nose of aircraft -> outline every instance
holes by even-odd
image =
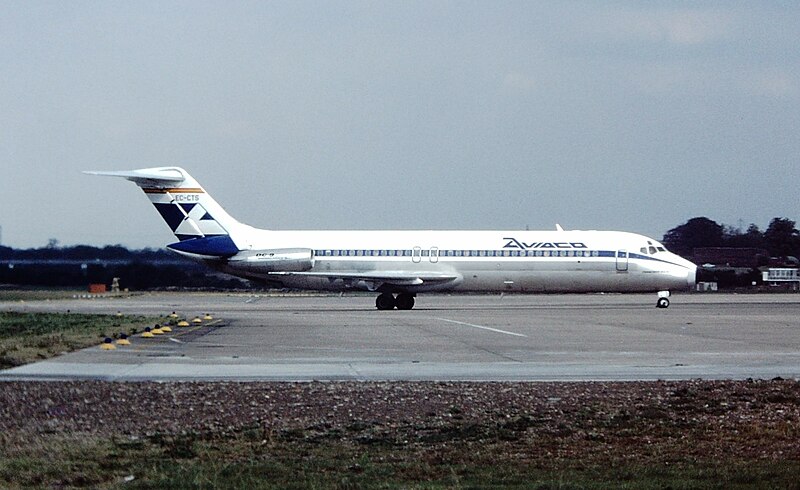
[[[691,262],[687,261],[688,262],[687,281],[688,289],[692,289],[695,287],[696,281],[697,266]]]
[[[673,253],[671,253],[673,257],[673,263],[679,266],[679,267],[675,269],[675,273],[681,277],[685,272],[686,288],[690,290],[694,288],[696,283],[697,266],[690,261]],[[677,272],[681,270],[684,272]]]

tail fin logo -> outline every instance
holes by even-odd
[[[180,240],[210,236],[225,235],[229,233],[223,228],[203,205],[197,202],[179,202],[176,198],[166,202],[152,202],[156,209],[170,228]],[[183,200],[191,196],[183,194]]]

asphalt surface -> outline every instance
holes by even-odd
[[[694,294],[674,295],[669,309],[655,309],[655,295],[421,295],[412,311],[376,311],[373,295],[318,296],[247,294],[197,294],[157,293],[129,297],[0,303],[4,311],[60,311],[162,315],[175,311],[188,318],[211,312],[215,319],[151,339],[132,337],[132,345],[108,351],[93,347],[48,360],[0,372],[0,380],[48,380],[71,379],[136,380],[417,380],[536,381],[728,379],[800,378],[800,294]]]

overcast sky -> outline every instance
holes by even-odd
[[[64,244],[121,244],[132,247],[160,247],[175,240],[142,192],[129,181],[83,175],[81,170],[116,170],[175,165],[185,167],[231,214],[247,224],[270,229],[536,229],[609,229],[639,232],[656,238],[692,217],[703,216],[734,226],[754,222],[764,229],[773,216],[800,217],[800,2],[469,2],[465,1],[303,2],[26,1],[0,3],[0,222],[3,245],[38,248],[54,237]]]

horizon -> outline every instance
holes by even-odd
[[[17,250],[46,249],[55,249],[79,247],[83,246],[102,249],[103,248],[121,247],[131,251],[143,251],[147,250],[156,251],[165,250],[170,251],[167,247],[168,243],[173,243],[178,239],[173,236],[172,240],[161,245],[137,247],[131,247],[121,243],[96,244],[86,243],[63,243],[56,237],[51,238],[43,245],[35,245],[28,247],[18,247],[0,242],[0,246]],[[692,219],[701,218],[707,218],[722,226],[727,230],[730,230],[739,234],[745,234],[749,226],[755,224],[761,233],[767,230],[768,226],[759,226],[755,223],[750,223],[746,226],[733,226],[726,223],[722,223],[707,217],[699,216],[690,218],[682,223],[677,224],[659,236],[646,236],[662,242],[665,234],[671,230],[685,224]],[[555,229],[543,230],[524,229],[519,230],[418,230],[409,229],[399,231],[472,231],[505,232],[548,232],[555,231]],[[629,230],[573,230],[565,228],[564,231],[620,231],[625,232]],[[788,219],[796,223],[797,221],[785,216],[777,216],[769,220],[778,219]],[[384,230],[332,230],[336,231],[386,231]],[[273,230],[276,231],[304,231],[302,230]],[[156,217],[161,218],[155,213]]]

